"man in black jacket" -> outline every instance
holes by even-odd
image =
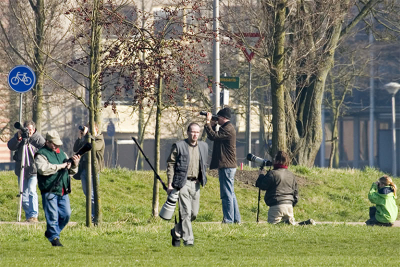
[[[22,206],[25,212],[27,222],[33,223],[38,222],[38,197],[36,189],[37,187],[37,171],[34,159],[34,154],[45,145],[45,140],[36,130],[34,121],[24,121],[23,128],[29,132],[27,132],[28,136],[22,136],[26,134],[20,130],[8,141],[7,146],[12,151],[16,151],[13,158],[16,162],[15,167],[15,173],[19,178],[23,178],[23,180],[19,179],[18,182],[19,186],[22,186]],[[21,168],[23,153],[25,158],[25,166],[23,173],[21,173]],[[24,148],[25,141],[27,141],[25,146]]]

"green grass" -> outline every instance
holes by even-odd
[[[258,189],[236,182],[235,189],[244,225],[221,225],[222,215],[218,179],[209,176],[209,183],[201,192],[201,203],[199,217],[193,225],[195,240],[195,247],[171,248],[169,230],[174,223],[151,218],[151,204],[153,176],[151,172],[134,172],[123,169],[108,169],[100,175],[101,199],[103,211],[103,223],[96,227],[88,228],[84,226],[85,218],[85,199],[79,181],[73,181],[71,199],[72,215],[71,220],[78,223],[73,226],[68,226],[62,233],[61,238],[64,248],[53,248],[44,237],[45,223],[28,225],[0,224],[0,266],[124,266],[290,266],[369,266],[386,264],[393,266],[400,264],[397,249],[400,245],[400,228],[367,227],[362,225],[332,225],[300,226],[255,224]],[[368,168],[362,171],[350,169],[333,170],[298,167],[294,166],[290,169],[301,177],[300,196],[299,204],[295,208],[295,217],[297,221],[312,218],[318,221],[365,221],[368,217],[369,202],[367,196],[370,184],[383,174],[376,170]],[[0,221],[15,221],[18,207],[16,176],[11,172],[0,172]],[[260,215],[262,222],[267,219],[267,208],[262,199]],[[160,208],[167,196],[160,187]],[[39,220],[44,221],[43,212],[41,208]],[[161,174],[162,179],[166,180],[165,174]]]

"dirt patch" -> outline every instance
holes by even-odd
[[[237,170],[235,176],[235,180],[242,182],[244,184],[251,186],[255,186],[256,181],[259,175],[259,171],[257,170],[250,170],[252,171],[246,170]],[[296,180],[298,184],[299,188],[306,185],[311,183],[305,179],[306,178],[300,176],[296,176]],[[207,171],[207,175],[215,177],[219,178],[218,177],[218,170],[214,169],[215,170],[209,170]]]

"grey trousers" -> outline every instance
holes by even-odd
[[[180,234],[181,238],[182,238],[186,245],[190,245],[194,243],[194,238],[193,233],[192,226],[191,222],[196,219],[199,210],[200,192],[200,183],[195,181],[190,181],[188,180],[183,188],[180,189],[179,194],[179,205],[180,221],[175,227],[175,231]]]

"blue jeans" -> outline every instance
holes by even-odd
[[[85,196],[87,196],[88,189],[87,186],[87,173],[86,169],[84,169],[81,174],[80,177],[81,177],[82,189],[83,191]],[[93,180],[92,178],[92,183],[91,198],[92,216],[93,219],[95,215],[95,206],[94,197],[93,184]],[[99,178],[99,173],[98,176]],[[92,177],[93,179],[93,174]],[[98,180],[99,182],[99,179]]]
[[[236,172],[236,168],[222,168],[218,169],[220,185],[220,194],[222,202],[223,216],[223,223],[240,223],[241,221],[237,200],[234,191],[234,177]]]
[[[47,229],[45,235],[48,239],[50,241],[54,240],[54,238],[60,238],[60,233],[63,229],[68,223],[71,215],[71,211],[69,197],[68,195],[59,196],[52,193],[43,193],[42,196],[43,209],[45,214],[47,225]]]
[[[36,191],[37,183],[37,177],[38,176],[34,175],[26,179],[24,179],[23,189],[22,200],[22,206],[24,210],[26,218],[27,219],[33,217],[37,218],[38,216],[38,196]]]

